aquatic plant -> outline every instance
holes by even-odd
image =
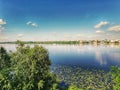
[[[95,90],[107,90],[105,89],[109,90],[112,90],[113,88],[114,82],[112,81],[112,77],[110,73],[106,71],[93,69],[88,68],[84,68],[77,66],[73,66],[57,65],[53,65],[51,68],[51,69],[57,76],[60,80],[65,82],[69,84],[70,85],[74,85],[85,90],[88,88],[88,90],[90,89]]]

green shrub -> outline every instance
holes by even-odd
[[[20,42],[17,48],[15,49],[18,49],[14,52],[9,52],[8,54],[4,48],[1,48],[0,51],[0,70],[1,68],[0,75],[0,90],[57,90],[58,86],[58,81],[56,77],[53,73],[50,72],[50,68],[51,62],[49,59],[49,54],[47,50],[41,46],[39,46],[35,45],[35,46],[31,48],[31,47],[23,45],[24,44]]]
[[[116,67],[112,66],[111,68],[111,72],[113,79],[113,80],[115,84],[113,87],[114,90],[120,90],[120,68],[118,67]]]

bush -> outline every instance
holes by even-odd
[[[118,67],[116,67],[112,66],[111,68],[111,72],[113,79],[113,80],[115,84],[113,87],[114,90],[120,90],[120,68]]]
[[[31,48],[28,46],[24,46],[24,45],[20,43],[21,44],[17,43],[19,44],[16,51],[15,52],[11,52],[7,53],[5,49],[3,48],[0,49],[0,70],[1,68],[0,75],[0,90],[57,90],[58,86],[58,81],[56,77],[53,73],[50,72],[50,67],[51,63],[49,59],[49,54],[47,50],[41,46],[37,46],[36,44],[33,48]]]

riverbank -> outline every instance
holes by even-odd
[[[102,44],[107,45],[105,44],[109,45],[113,44],[116,45],[120,45],[120,40],[76,40],[72,41],[24,41],[23,40],[24,44],[93,44],[98,45]],[[4,42],[0,42],[0,44],[17,44],[15,43],[19,42],[19,40],[17,41],[12,41]]]

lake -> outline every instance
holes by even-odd
[[[50,58],[52,62],[52,65],[60,65],[77,66],[89,68],[95,68],[107,70],[111,67],[109,66],[120,66],[120,46],[112,45],[52,45],[46,44],[48,45],[43,44],[45,45],[41,45],[48,49]],[[2,46],[7,49],[8,52],[10,50],[15,51],[15,49],[16,45],[14,44],[0,44],[0,46]],[[34,46],[33,44],[29,46]]]

